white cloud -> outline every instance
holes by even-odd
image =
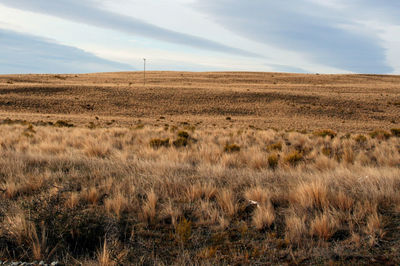
[[[245,70],[268,71],[291,69],[301,71],[326,73],[373,72],[383,72],[393,68],[398,73],[399,68],[398,29],[391,19],[386,21],[382,19],[383,4],[376,13],[372,0],[366,0],[365,6],[358,0],[347,1],[341,0],[288,0],[284,2],[266,2],[262,0],[243,1],[215,0],[161,0],[155,1],[139,0],[54,0],[4,0],[0,3],[1,27],[29,33],[55,40],[59,43],[80,48],[105,59],[132,64],[141,69],[141,59],[146,56],[156,69],[217,70]],[[385,22],[382,27],[369,26],[365,22],[367,16]],[[212,9],[199,8],[199,6],[212,5],[220,8],[217,13]],[[396,8],[395,2],[388,0],[391,4],[392,10]],[[260,56],[245,57],[246,53]],[[4,7],[5,3],[15,8]],[[195,45],[187,46],[192,41]],[[66,10],[58,8],[64,6]]]

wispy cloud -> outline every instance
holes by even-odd
[[[54,0],[50,1],[46,0],[1,0],[0,4],[19,9],[42,13],[82,23],[115,30],[168,42],[178,44],[219,52],[251,57],[260,56],[256,53],[222,44],[202,37],[181,33],[163,28],[140,20],[132,17],[119,14],[99,8],[99,1],[91,0]]]
[[[0,29],[0,74],[25,73],[85,73],[94,72],[113,71],[132,70],[132,66],[102,59],[92,54],[76,48],[55,43],[49,40],[34,36],[15,32],[7,30]]]
[[[347,3],[339,0],[330,2],[328,6],[317,0],[297,0],[275,1],[254,0],[250,1],[244,0],[231,1],[227,0],[201,0],[195,5],[211,18],[233,32],[262,43],[267,43],[305,54],[309,59],[315,62],[353,72],[374,73],[388,73],[394,71],[386,62],[385,51],[377,35],[362,24],[351,18]],[[351,5],[363,8],[361,1],[355,0]],[[388,1],[399,9],[398,2]],[[358,19],[357,9],[352,9]],[[368,4],[372,5],[373,0],[367,0]],[[301,62],[297,65],[301,67]]]

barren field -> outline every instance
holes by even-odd
[[[115,73],[80,75],[26,75],[0,76],[0,261],[58,261],[65,264],[102,265],[144,265],[339,264],[354,264],[399,265],[400,258],[400,77],[368,75],[314,75],[263,73],[206,73],[150,72],[145,87],[142,73]]]

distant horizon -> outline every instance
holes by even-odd
[[[305,75],[356,75],[379,76],[400,76],[400,74],[389,74],[367,73],[319,73],[315,72],[315,73],[311,72],[305,73],[292,72],[266,71],[257,71],[235,70],[221,70],[209,71],[205,70],[203,71],[181,70],[146,70],[146,73],[157,72],[174,72],[181,73],[179,72],[188,73],[225,73],[223,72],[230,73],[255,73],[282,74]],[[35,73],[0,73],[0,76],[24,75],[84,75],[97,74],[128,73],[132,73],[143,72],[143,70],[122,70],[120,71],[106,71],[92,72],[72,73],[64,72],[66,73],[61,72]]]
[[[239,0],[233,2],[226,0],[167,0],[160,2],[140,0],[118,0],[114,1],[98,0],[0,0],[0,73],[9,74],[67,73],[74,74],[100,72],[117,72],[129,69],[140,71],[143,57],[149,58],[149,70],[162,71],[214,72],[220,71],[341,74],[400,74],[400,2],[393,0],[382,2],[370,0],[289,0],[284,2],[273,2],[258,0],[251,1]]]

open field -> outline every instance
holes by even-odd
[[[364,132],[379,128],[389,129],[400,123],[400,76],[359,75],[319,75],[260,73],[196,73],[174,72],[149,72],[146,87],[143,86],[143,74],[139,72],[121,73],[78,75],[30,75],[0,76],[0,115],[4,117],[10,116],[14,119],[42,120],[46,121],[69,120],[76,124],[86,125],[90,122],[95,122],[105,126],[110,123],[114,126],[129,126],[141,120],[145,123],[153,125],[161,125],[165,123],[159,117],[165,117],[166,123],[178,125],[182,122],[189,122],[200,127],[245,127],[252,126],[263,129],[274,128],[288,130],[312,130],[327,128],[349,132]],[[225,121],[226,117],[232,117],[231,121]]]
[[[71,75],[0,76],[0,231],[0,260],[31,261],[35,260],[60,261],[66,264],[105,265],[132,264],[147,265],[194,264],[378,264],[399,265],[400,259],[400,77],[365,75],[308,75],[265,73],[194,73],[150,72],[147,87],[142,86],[142,73]]]

